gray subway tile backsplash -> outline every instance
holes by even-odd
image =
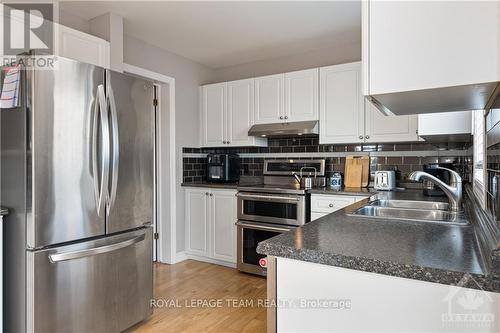
[[[470,147],[470,143],[452,143],[432,144],[423,142],[415,143],[385,143],[379,144],[375,143],[340,145],[319,145],[319,138],[303,137],[292,137],[288,138],[269,138],[267,147],[194,148],[183,148],[183,153],[190,154],[224,153],[255,154],[270,154],[269,159],[276,159],[271,154],[282,153],[326,153],[345,152],[352,153],[363,152],[400,152],[423,151],[436,151],[436,156],[426,156],[422,157],[412,156],[394,156],[394,153],[390,156],[370,156],[370,171],[395,169],[400,171],[401,177],[405,178],[410,171],[422,170],[423,164],[442,162],[453,163],[462,171],[469,170],[472,159],[468,156],[449,156],[442,154],[447,150],[466,150]],[[185,157],[183,161],[184,171],[196,171],[192,173],[183,173],[183,182],[200,182],[206,180],[206,157]],[[262,176],[264,157],[242,157],[241,162],[241,174],[247,176]],[[326,157],[326,170],[328,176],[333,172],[344,172],[345,164],[345,157]],[[278,159],[285,159],[283,156]]]

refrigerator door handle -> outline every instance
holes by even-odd
[[[108,99],[111,112],[112,138],[112,149],[111,182],[110,195],[108,204],[108,208],[107,212],[108,216],[110,211],[113,206],[116,199],[118,176],[119,161],[120,147],[119,141],[118,118],[116,104],[113,92],[111,85],[108,85]]]
[[[139,243],[145,239],[145,234],[141,234],[141,235],[133,237],[124,241],[108,245],[82,250],[67,252],[52,254],[48,256],[51,263],[55,263],[65,261],[77,259],[93,256],[118,250]]]
[[[107,188],[109,181],[109,161],[110,157],[109,126],[109,121],[106,102],[106,99],[103,85],[99,85],[97,88],[97,98],[96,109],[94,113],[93,146],[93,169],[98,170],[97,161],[97,142],[98,138],[97,127],[97,112],[99,115],[102,134],[102,141],[101,174],[101,183],[100,183],[94,172],[94,184],[96,195],[97,212],[98,216],[102,216],[105,205],[106,199],[108,195]]]

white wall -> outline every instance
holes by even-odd
[[[361,41],[356,43],[348,44],[341,48],[330,48],[318,50],[296,55],[254,62],[233,66],[215,69],[212,83],[234,80],[253,77],[280,73],[310,68],[319,67],[357,61],[361,60]]]
[[[129,36],[124,36],[124,62],[175,78],[176,90],[176,123],[177,185],[177,219],[176,223],[177,243],[177,253],[184,250],[185,231],[184,224],[184,192],[180,185],[182,181],[182,147],[196,147],[200,145],[200,134],[199,95],[199,85],[204,84],[212,80],[213,71],[209,68],[134,38]]]
[[[65,26],[90,34],[90,25],[89,21],[86,20],[67,12],[60,10],[59,13],[59,23]]]

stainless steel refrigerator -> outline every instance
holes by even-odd
[[[10,214],[4,222],[4,332],[120,332],[151,315],[150,301],[152,297],[152,231],[155,181],[154,176],[154,131],[153,82],[58,57],[53,70],[23,70],[21,76],[20,107],[0,110],[1,132],[1,205],[9,208]]]

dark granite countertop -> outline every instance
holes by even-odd
[[[197,182],[193,183],[182,183],[181,186],[186,187],[200,187],[213,188],[232,189],[236,189],[238,185],[237,183],[219,183],[201,182]]]
[[[500,292],[500,281],[498,275],[488,274],[472,225],[465,226],[395,220],[373,219],[345,214],[369,202],[368,198],[312,222],[304,226],[259,243],[257,253],[352,269],[443,284],[456,285],[472,288]],[[408,190],[407,191],[385,192],[376,195],[392,199],[415,200],[437,200],[422,195],[422,191]]]
[[[324,188],[313,188],[308,191],[313,194],[343,195],[368,196],[372,195],[378,192],[372,188],[343,188],[339,190],[334,190],[330,188],[326,187]],[[181,186],[186,187],[196,187],[219,188],[235,189],[239,186],[246,185],[253,185],[253,183],[222,183],[200,182],[194,182],[192,183],[182,183]]]
[[[345,195],[366,196],[370,196],[377,193],[377,191],[372,188],[350,188],[344,187],[338,190],[335,190],[329,187],[326,187],[322,188],[312,188],[309,193],[315,194],[338,195]]]

